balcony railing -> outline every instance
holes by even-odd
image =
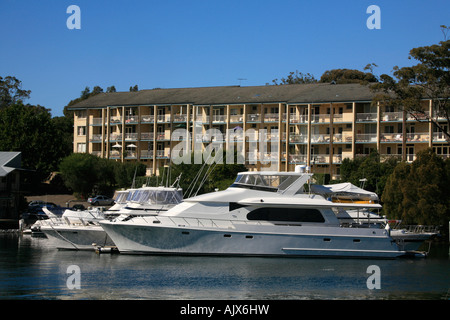
[[[259,114],[248,114],[247,117],[247,122],[261,122],[261,115]]]
[[[375,133],[370,133],[366,134],[356,134],[356,142],[377,142],[377,134]]]
[[[428,142],[429,140],[429,133],[408,133],[406,136],[407,143],[408,142]]]
[[[315,155],[311,155],[311,163],[316,164],[324,164],[324,163],[328,164],[330,159],[330,155],[328,154],[313,154]]]
[[[315,115],[311,115],[311,122],[314,123],[329,123],[330,121],[330,114],[313,114]]]
[[[141,140],[154,140],[154,133],[152,132],[142,132],[141,135]]]
[[[308,121],[308,116],[306,115],[304,115],[290,114],[289,118],[289,122],[292,123],[307,123]]]
[[[403,134],[401,133],[382,133],[380,139],[381,137],[381,142],[400,142],[400,144],[403,140]]]
[[[243,121],[243,115],[230,115],[230,123],[242,123]]]
[[[377,113],[358,113],[356,116],[356,121],[359,122],[372,122],[377,121]]]
[[[312,134],[311,137],[311,143],[329,143],[330,141],[330,135],[328,134]]]
[[[93,134],[91,138],[89,139],[91,143],[92,142],[101,142],[102,140],[102,134]]]
[[[114,116],[110,118],[110,124],[121,124],[122,122],[122,117],[120,116]]]
[[[125,133],[125,140],[128,141],[136,141],[138,136],[138,134],[136,133]]]
[[[277,113],[268,113],[264,115],[264,122],[278,122],[279,120],[279,114]]]
[[[167,115],[157,115],[157,122],[164,123],[170,122],[171,117],[170,114],[165,114]]]
[[[134,115],[130,115],[125,117],[125,123],[129,124],[134,123],[138,123],[138,116]]]
[[[165,154],[165,150],[157,150],[156,153],[156,157],[159,158],[170,158],[168,157],[170,156]]]
[[[154,119],[155,119],[154,115],[142,115],[141,118],[141,123],[154,123]]]
[[[295,134],[290,134],[289,137],[289,143],[307,143],[308,141],[308,137],[307,135]]]
[[[386,112],[382,114],[381,121],[402,121],[403,117],[403,112]]]
[[[121,141],[122,139],[122,134],[120,133],[113,133],[111,134],[110,135],[110,141]]]
[[[226,121],[226,115],[213,115],[212,118],[212,122],[215,123],[225,123]]]
[[[302,154],[290,154],[289,157],[289,162],[295,164],[306,164],[307,162],[307,156]]]
[[[140,153],[140,158],[143,159],[148,159],[153,158],[153,150],[142,150]]]
[[[187,120],[187,115],[185,114],[175,114],[173,117],[173,122],[186,122]]]

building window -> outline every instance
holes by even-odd
[[[78,126],[77,128],[77,132],[78,136],[86,136],[86,126]]]
[[[77,146],[77,152],[80,153],[85,153],[86,151],[86,143],[78,143]]]

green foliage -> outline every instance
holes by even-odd
[[[136,162],[134,163],[123,163],[112,160],[101,158],[90,154],[82,153],[74,153],[61,160],[60,169],[65,185],[74,192],[80,194],[86,199],[91,193],[111,195],[116,188],[131,188],[134,177],[145,175],[146,168],[144,164]]]
[[[336,84],[359,83],[370,83],[377,82],[378,80],[375,75],[370,72],[365,72],[354,69],[333,69],[325,71],[321,77],[319,82],[324,83],[330,83],[334,81]]]
[[[56,170],[60,160],[68,154],[71,150],[71,143],[67,146],[69,139],[61,133],[67,129],[57,120],[54,121],[51,117],[50,110],[40,106],[25,105],[21,103],[16,103],[4,107],[0,109],[0,150],[5,151],[18,151],[22,152],[22,166],[27,169],[36,170],[36,174],[38,178],[45,178],[52,171]]]
[[[317,81],[314,77],[314,76],[308,73],[304,74],[297,70],[294,72],[290,72],[288,76],[285,78],[281,78],[280,83],[278,83],[278,79],[271,80],[274,85],[297,84],[316,83]]]
[[[380,157],[376,151],[365,157],[356,158],[352,160],[348,158],[343,159],[341,166],[341,181],[350,182],[358,187],[361,184],[360,179],[366,179],[364,186],[365,189],[377,193],[380,197],[383,192],[387,180],[390,174],[391,174],[399,161],[395,158],[389,158],[383,161],[380,161]]]
[[[434,45],[414,48],[410,52],[409,58],[418,61],[416,65],[401,68],[394,66],[394,78],[388,75],[384,74],[380,76],[380,82],[371,86],[372,90],[378,93],[373,102],[381,102],[387,105],[395,106],[400,109],[408,112],[419,121],[428,121],[433,123],[446,136],[446,140],[450,143],[450,71],[450,40],[446,40]],[[428,106],[424,107],[422,103],[423,99],[431,99],[435,116],[428,114]],[[438,121],[436,117],[445,118],[447,122]]]
[[[417,158],[412,164],[404,163],[400,163],[395,169],[393,173],[388,179],[382,197],[384,204],[385,210],[389,218],[402,220],[405,224],[447,225],[450,218],[450,190],[448,186],[450,182],[450,159],[444,160],[433,152],[431,148],[417,153]]]
[[[23,99],[29,98],[31,91],[22,89],[21,81],[14,77],[10,76],[4,77],[6,78],[0,77],[0,109],[7,106],[17,103],[22,102]]]

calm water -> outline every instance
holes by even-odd
[[[47,246],[46,238],[36,238],[26,235],[22,236],[0,234],[0,299],[171,299],[215,299],[219,300],[240,299],[412,299],[450,299],[450,262],[448,254],[448,245],[433,247],[430,255],[427,259],[370,260],[346,259],[266,258],[140,256],[115,254],[97,254],[93,252],[69,251],[59,251]],[[367,282],[372,273],[367,273],[367,268],[372,265],[377,265],[380,269],[380,289],[368,289]],[[70,265],[78,265],[80,272],[80,288],[68,288],[67,281],[73,274],[66,271]]]

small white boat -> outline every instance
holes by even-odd
[[[40,222],[40,229],[47,237],[50,241],[51,245],[59,249],[74,250],[93,250],[99,247],[113,247],[115,244],[103,229],[99,222],[119,216],[125,218],[129,216],[140,215],[155,215],[162,211],[167,209],[182,201],[182,190],[177,188],[157,187],[144,187],[137,189],[130,189],[127,193],[123,192],[115,205],[106,211],[99,209],[91,209],[83,211],[66,210],[61,219],[54,216],[47,208],[43,209],[50,218]]]
[[[329,201],[322,196],[304,190],[313,174],[298,172],[261,172],[240,172],[235,182],[226,190],[202,195],[187,199],[174,207],[156,216],[138,216],[99,222],[122,253],[193,255],[285,256],[344,257],[373,258],[395,258],[406,254],[391,237],[389,228],[360,228],[343,226],[337,218],[334,210],[341,208],[350,209],[381,208],[378,203],[338,203]]]

